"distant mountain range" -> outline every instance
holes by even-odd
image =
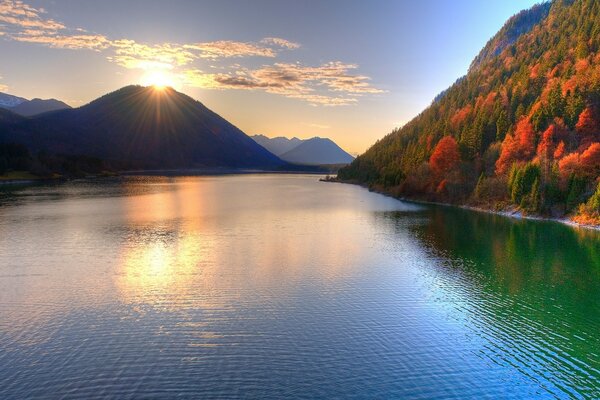
[[[36,98],[31,100],[0,92],[0,108],[4,108],[22,116],[32,116],[47,112],[72,108],[64,102],[54,99],[42,99]]]
[[[0,112],[0,143],[14,143],[25,145],[33,155],[41,151],[45,154],[78,155],[97,158],[107,162],[114,169],[164,169],[218,167],[243,168],[274,168],[287,164],[259,145],[243,132],[196,100],[171,88],[159,90],[151,87],[127,86],[81,107],[48,112],[29,118],[21,117],[10,111],[32,102],[22,101],[12,107]],[[14,104],[19,101],[11,97],[3,97],[4,104]]]
[[[290,139],[282,137],[269,138],[263,135],[255,135],[251,138],[284,161],[295,164],[314,165],[341,164],[347,164],[353,161],[354,157],[342,149],[330,139],[326,138],[315,137],[310,139],[303,140],[296,137]]]

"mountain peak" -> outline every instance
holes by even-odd
[[[52,153],[85,155],[111,161],[119,168],[150,168],[154,169],[177,168],[232,167],[270,168],[284,164],[281,160],[260,146],[236,127],[194,99],[171,88],[158,89],[136,85],[129,85],[107,94],[79,108],[44,114],[24,121],[9,129],[0,141],[23,143],[35,152],[42,150]]]

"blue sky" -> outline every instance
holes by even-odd
[[[202,102],[249,134],[262,133],[269,136],[330,137],[352,153],[359,153],[397,126],[407,122],[429,104],[432,98],[466,72],[472,59],[511,15],[536,3],[528,0],[498,1],[288,1],[109,1],[69,0],[20,2],[0,0],[0,86],[2,91],[26,97],[59,98],[77,107],[101,95],[131,83],[172,85]]]

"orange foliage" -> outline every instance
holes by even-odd
[[[576,128],[577,132],[584,134],[593,134],[597,133],[600,129],[600,125],[593,111],[590,107],[586,107],[583,111],[579,116],[578,123],[577,121]]]
[[[537,78],[539,75],[540,64],[538,63],[531,67],[530,78],[533,79]]]
[[[535,138],[535,132],[531,123],[528,118],[522,118],[518,123],[515,130],[515,138],[518,142],[519,148],[520,153],[523,158],[527,159],[531,158],[534,152]]]
[[[450,136],[445,136],[437,144],[430,158],[429,163],[431,168],[436,174],[440,175],[452,170],[457,166],[460,160],[460,156],[456,140]]]
[[[578,121],[576,125],[577,132],[581,135],[580,140],[580,150],[589,147],[590,144],[599,140],[600,140],[600,122],[597,115],[589,106],[580,114]]]
[[[499,158],[496,163],[496,173],[501,174],[506,173],[514,161],[525,161],[531,159],[534,153],[535,145],[535,132],[528,118],[522,118],[517,124],[514,135],[507,134],[502,144],[501,153]]]
[[[563,157],[565,153],[565,145],[564,141],[561,141],[554,152],[553,157],[554,155],[554,159],[559,159]]]
[[[462,123],[471,112],[472,108],[471,104],[468,104],[468,105],[462,108],[455,113],[451,118],[451,122],[452,126],[457,127]]]
[[[594,171],[600,168],[600,143],[597,142],[593,143],[581,154],[580,159],[582,166],[587,173],[592,174],[594,173]]]
[[[580,157],[578,153],[571,153],[562,158],[559,162],[559,169],[561,180],[566,181],[571,174],[579,172],[580,168]]]
[[[564,97],[568,92],[573,92],[578,85],[578,82],[577,75],[574,75],[562,84],[562,93]]]
[[[542,139],[538,145],[537,150],[537,155],[542,158],[545,158],[551,160],[553,157],[555,150],[555,146],[554,142],[556,134],[557,128],[555,124],[551,124],[542,135]]]
[[[581,73],[586,70],[589,66],[589,64],[588,60],[584,58],[579,60],[575,63],[575,68],[577,72],[577,73]]]
[[[597,142],[590,145],[584,152],[580,154],[576,152],[567,155],[559,161],[559,169],[561,178],[564,182],[572,173],[581,176],[596,176],[600,168],[600,143]]]
[[[441,193],[445,191],[446,189],[447,184],[447,180],[445,179],[444,179],[439,183],[438,187],[437,185],[436,193]]]

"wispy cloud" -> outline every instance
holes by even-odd
[[[123,39],[112,41],[110,45],[114,51],[114,55],[108,57],[109,60],[129,69],[138,68],[144,69],[159,68],[171,69],[177,66],[187,65],[195,59],[196,55],[182,47],[176,44],[165,43],[152,46],[138,43],[132,40]]]
[[[201,58],[215,59],[220,58],[243,57],[255,56],[264,57],[275,57],[277,53],[275,49],[269,47],[263,46],[248,42],[226,41],[214,41],[189,45],[185,45],[185,48],[198,51]]]
[[[332,127],[328,125],[319,124],[315,123],[310,123],[306,125],[317,129],[323,129],[321,130],[329,129]]]
[[[0,4],[0,21],[14,27],[19,27],[27,29],[34,28],[41,29],[54,32],[66,28],[62,23],[44,17],[45,10],[32,7],[18,0],[3,0]]]
[[[370,85],[366,76],[349,74],[350,70],[357,68],[356,65],[337,62],[331,62],[316,66],[306,66],[299,63],[276,63],[272,65],[266,65],[254,70],[241,67],[233,71],[225,73],[206,73],[197,69],[185,71],[184,81],[190,86],[208,89],[229,89],[260,90],[306,101],[314,105],[346,105],[356,103],[359,95],[383,93],[383,91]]]
[[[79,49],[86,49],[99,51],[107,48],[110,46],[110,42],[103,35],[87,34],[75,34],[71,35],[53,34],[49,34],[44,31],[28,29],[12,36],[12,39],[23,42],[42,44],[55,48],[70,49],[74,50]]]
[[[261,44],[262,43],[269,45],[272,45],[291,50],[297,49],[301,47],[301,45],[297,43],[292,42],[285,39],[274,37],[268,37],[261,40]]]

